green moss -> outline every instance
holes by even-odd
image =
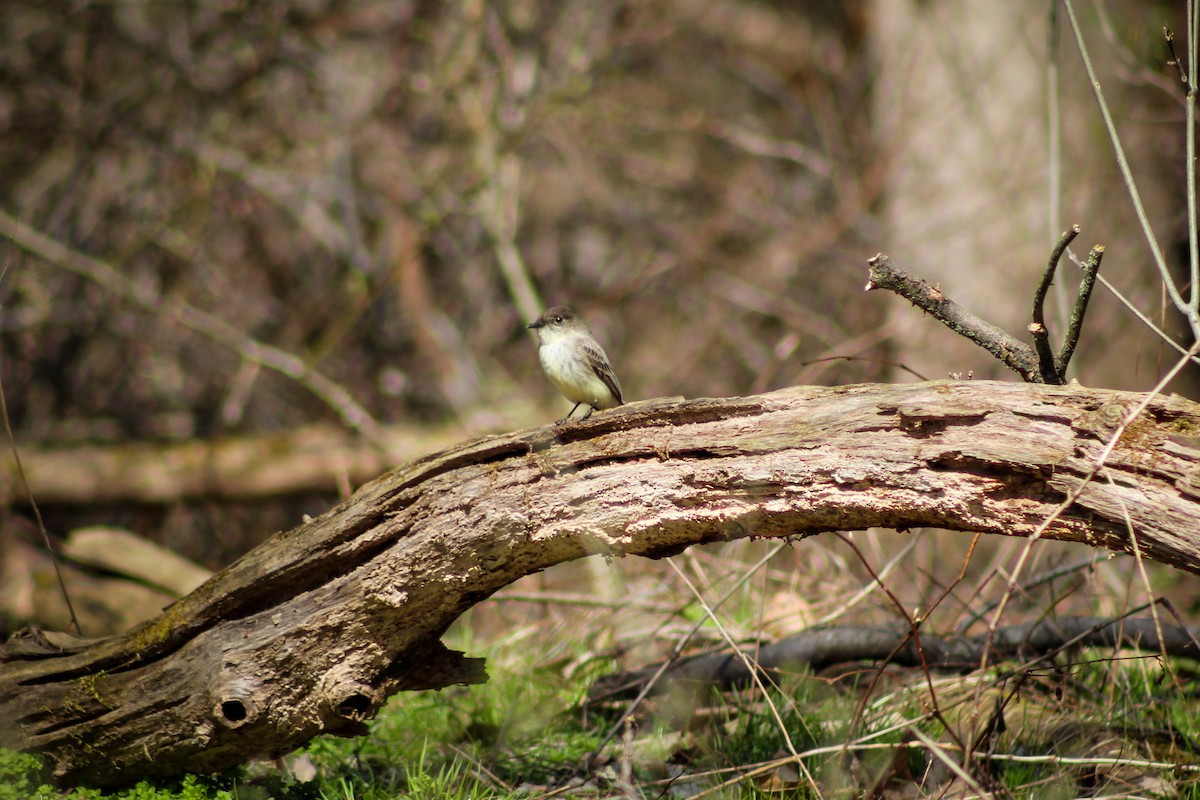
[[[144,623],[135,629],[133,645],[135,652],[140,653],[153,649],[167,640],[181,618],[181,605],[177,603],[170,607],[159,616]]]
[[[1200,419],[1185,416],[1181,416],[1171,420],[1166,427],[1171,433],[1190,436],[1200,436]]]
[[[1122,434],[1122,444],[1128,447],[1148,449],[1157,445],[1164,437],[1164,431],[1152,420],[1146,415],[1141,415],[1130,423]]]
[[[82,676],[73,681],[76,690],[105,708],[113,708],[102,696],[98,684],[107,677],[107,673],[102,670],[94,674]],[[81,711],[84,707],[69,701],[63,704],[65,709],[74,707]]]

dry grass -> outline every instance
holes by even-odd
[[[1133,792],[1194,791],[1199,769],[1197,716],[1188,709],[1196,678],[1193,667],[1145,653],[1070,649],[1049,661],[1025,668],[1009,663],[965,675],[852,663],[786,679],[784,691],[755,687],[694,705],[666,693],[644,702],[633,714],[625,703],[559,712],[596,736],[615,728],[616,734],[596,762],[590,788],[611,797],[624,752],[643,797],[673,785],[704,796],[759,796],[779,790],[831,798],[878,790],[886,797],[935,796],[945,791],[979,790],[989,796],[1028,796],[1047,780],[1060,791]],[[560,580],[579,588],[588,579],[619,583],[625,602],[614,605],[535,597],[533,586],[515,587],[476,608],[463,623],[476,650],[487,645],[500,671],[576,682],[597,668],[637,668],[678,650],[690,653],[735,643],[750,648],[819,621],[866,625],[894,623],[901,610],[929,632],[984,631],[1022,551],[1021,542],[968,543],[932,532],[915,533],[908,542],[881,531],[846,538],[829,536],[788,546],[753,570],[775,543],[741,543],[692,550],[669,565],[618,561],[598,576],[575,564],[540,577],[549,590]],[[1053,544],[1035,549],[1022,590],[1013,595],[1004,616],[1006,623],[1054,615],[1113,613],[1147,598],[1132,560],[1087,559],[1086,549]],[[958,584],[945,586],[935,576],[961,573]],[[943,592],[946,598],[932,609],[923,603]],[[585,775],[562,767],[559,780]]]

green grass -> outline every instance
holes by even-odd
[[[491,782],[507,787],[525,782],[544,783],[571,772],[599,742],[598,735],[581,730],[568,710],[576,701],[577,690],[547,676],[528,676],[493,671],[492,681],[481,687],[456,688],[437,693],[423,693],[394,698],[373,726],[371,735],[352,741],[322,738],[308,748],[308,754],[322,773],[352,772],[370,779],[371,783],[404,790],[406,796],[439,797],[497,797]],[[375,795],[336,795],[359,798]]]
[[[267,765],[253,765],[219,778],[188,777],[168,784],[141,784],[112,794],[82,788],[64,796],[81,800],[378,800],[438,798],[505,800],[534,796],[579,775],[580,765],[598,748],[603,734],[620,720],[619,709],[592,713],[585,726],[579,704],[596,671],[609,667],[603,660],[567,681],[558,667],[539,669],[507,652],[490,652],[492,680],[486,685],[396,696],[373,723],[369,734],[356,739],[319,738],[292,758],[311,762],[317,777],[304,783]],[[702,703],[637,722],[636,736],[617,735],[604,749],[595,777],[584,787],[605,797],[619,795],[616,774],[628,767],[645,797],[657,796],[671,786],[697,791],[737,777],[759,764],[762,772],[722,789],[719,796],[737,798],[813,797],[812,781],[826,797],[855,797],[872,788],[918,782],[932,763],[923,747],[907,747],[906,721],[952,753],[955,737],[929,715],[929,685],[914,671],[897,671],[876,687],[871,704],[861,705],[861,692],[870,681],[839,681],[797,675],[771,694],[779,720],[755,690],[714,696]],[[1185,763],[1200,761],[1188,743],[1200,740],[1200,707],[1190,699],[1195,683],[1167,678],[1156,660],[1106,662],[1100,652],[1077,655],[1076,665],[1041,672],[1018,684],[992,685],[978,698],[971,682],[947,675],[935,682],[939,706],[952,729],[967,724],[974,702],[987,714],[1012,689],[1004,714],[1008,725],[995,752],[1028,755],[1094,756]],[[983,760],[976,762],[977,773],[1015,798],[1074,796],[1086,785],[1160,774],[1164,794],[1200,800],[1197,775],[1109,765],[1087,766]],[[38,781],[40,764],[34,756],[0,751],[0,800],[56,800],[65,794]],[[814,751],[800,765],[785,762],[789,749],[778,720],[796,752]],[[866,742],[871,748],[839,749],[847,741]],[[667,710],[671,703],[659,698],[658,709]]]

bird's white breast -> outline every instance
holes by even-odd
[[[544,331],[539,348],[539,359],[547,376],[568,400],[578,403],[586,403],[596,408],[607,408],[616,405],[615,398],[609,388],[595,373],[584,356],[576,335],[555,332],[548,336]]]

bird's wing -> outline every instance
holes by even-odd
[[[619,382],[604,351],[597,346],[588,343],[583,346],[588,364],[593,371],[609,389],[615,398],[618,405],[623,404],[622,393]]]

